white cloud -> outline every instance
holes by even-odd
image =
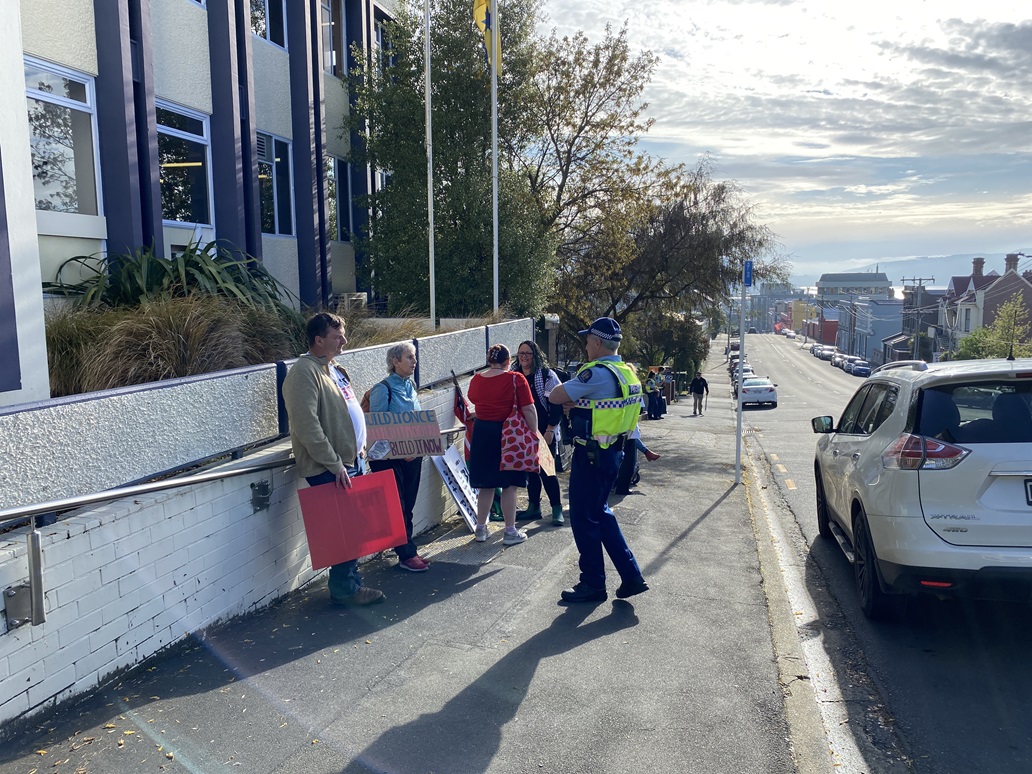
[[[1032,15],[1025,3],[997,0],[975,4],[953,0],[817,4],[787,0],[549,0],[544,7],[561,34],[583,29],[593,41],[600,39],[607,21],[617,29],[626,21],[632,49],[650,49],[661,57],[646,97],[656,122],[645,147],[673,163],[694,163],[703,153],[712,156],[718,175],[738,179],[790,251],[801,255],[813,245],[840,240],[861,251],[866,243],[881,249],[899,239],[903,254],[929,254],[914,242],[993,237],[1032,232],[1028,179],[1032,164]]]

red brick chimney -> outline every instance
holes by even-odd
[[[972,277],[982,277],[985,260],[983,257],[977,257],[973,259],[972,266]]]
[[[1018,258],[1019,258],[1018,254],[1007,254],[1005,258],[1005,271],[1012,271],[1017,272]]]

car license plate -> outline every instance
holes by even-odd
[[[1024,481],[1024,487],[1025,491],[1026,501],[1029,506],[1032,506],[1032,478],[1025,478]]]

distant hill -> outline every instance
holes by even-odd
[[[865,265],[845,269],[829,261],[828,272],[856,272],[879,271],[885,274],[894,287],[901,287],[900,278],[922,277],[927,279],[934,277],[935,282],[925,282],[928,287],[945,287],[952,276],[969,275],[972,269],[972,260],[977,257],[985,258],[984,272],[987,274],[994,270],[999,274],[1004,273],[1005,253],[974,253],[942,256],[914,256],[910,257],[878,260]],[[814,286],[821,274],[799,274],[789,278],[793,285]],[[1019,270],[1032,269],[1032,259],[1022,257],[1019,262]],[[1032,249],[1021,248],[1017,252],[1032,254]]]

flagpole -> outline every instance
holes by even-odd
[[[500,65],[500,12],[499,8],[500,0],[493,0],[491,7],[491,43],[493,50],[491,58],[492,62],[491,97],[492,149],[492,197],[493,231],[493,311],[497,314],[499,306],[499,257],[498,234],[499,229],[498,220],[498,153],[497,78]]]
[[[436,330],[435,248],[434,207],[433,164],[432,124],[431,67],[430,10],[430,0],[424,0],[425,75],[426,145],[427,167],[428,215],[429,286],[429,311],[431,324]]]

